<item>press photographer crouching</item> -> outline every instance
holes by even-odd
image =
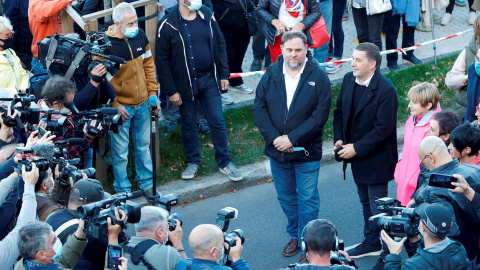
[[[383,241],[387,244],[390,254],[386,256],[384,269],[388,270],[393,269],[409,269],[428,270],[432,269],[453,270],[459,270],[470,269],[471,265],[468,259],[465,249],[460,242],[448,238],[447,235],[453,223],[450,211],[445,207],[439,204],[429,204],[425,203],[417,207],[416,212],[420,214],[419,232],[423,237],[414,256],[403,263],[400,255],[404,242],[408,239],[404,236],[400,242],[394,241],[383,229],[381,233]]]
[[[224,236],[222,230],[217,226],[209,224],[202,224],[193,229],[189,236],[189,244],[194,256],[194,258],[185,259],[180,262],[175,269],[178,270],[198,270],[207,268],[213,270],[226,270],[230,269],[239,270],[249,270],[250,268],[245,260],[241,257],[242,249],[243,249],[240,237],[234,237],[235,245],[230,246],[224,242]],[[232,262],[231,267],[219,265],[224,260],[226,253],[227,249]]]
[[[71,189],[68,204],[68,208],[55,213],[48,217],[46,221],[49,225],[50,224],[61,242],[65,244],[68,236],[74,232],[78,226],[78,219],[80,216],[77,209],[84,206],[93,204],[107,198],[108,194],[105,193],[101,184],[99,181],[92,179],[83,179],[76,182]],[[89,242],[78,262],[74,269],[103,269],[108,242],[107,235],[97,238],[96,238],[91,235],[87,235]],[[123,243],[128,239],[123,231],[119,236],[119,242]]]
[[[178,219],[175,219],[176,225],[174,228],[170,228],[168,221],[169,216],[167,211],[158,207],[152,206],[146,206],[141,209],[141,217],[139,222],[135,224],[136,236],[132,236],[130,240],[122,246],[124,251],[123,256],[128,259],[128,269],[157,269],[174,270],[180,261],[186,258],[186,254],[183,248],[182,242],[183,232]],[[117,234],[109,234],[110,244],[116,245]],[[171,245],[167,245],[167,241],[170,241]]]
[[[36,221],[29,223],[20,230],[17,244],[20,251],[20,254],[23,258],[17,262],[14,269],[16,270],[39,269],[71,269],[76,265],[82,252],[85,248],[88,241],[83,230],[84,224],[83,220],[78,220],[78,227],[74,234],[69,236],[65,244],[61,250],[61,255],[59,252],[59,241],[50,225],[44,222]]]
[[[342,270],[351,270],[357,268],[354,262],[350,257],[343,249],[343,240],[338,239],[336,227],[329,221],[325,219],[317,219],[309,222],[304,228],[302,232],[302,236],[300,245],[303,252],[305,253],[309,263],[291,265],[286,269],[305,270],[335,269]]]

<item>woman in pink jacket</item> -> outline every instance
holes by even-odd
[[[397,184],[397,199],[401,202],[402,206],[406,206],[411,200],[411,196],[415,190],[420,170],[419,166],[421,162],[418,156],[418,147],[423,138],[427,137],[427,131],[430,125],[430,121],[435,113],[441,110],[439,103],[440,96],[436,86],[431,83],[423,82],[416,85],[409,90],[407,97],[410,101],[408,108],[410,111],[411,115],[405,124],[404,139],[403,148],[400,161],[397,164],[394,176]]]

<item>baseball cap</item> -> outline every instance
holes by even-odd
[[[104,192],[102,184],[97,180],[93,179],[81,179],[75,183],[73,187],[79,190],[79,195],[83,201],[84,200],[87,203],[95,202],[100,201],[107,197],[108,195]]]
[[[419,214],[420,218],[425,225],[428,229],[428,230],[436,235],[446,235],[451,227],[452,223],[452,215],[448,209],[444,206],[437,203],[432,204],[424,203],[418,206],[417,213]]]

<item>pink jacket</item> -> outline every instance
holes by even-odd
[[[404,207],[411,200],[411,196],[416,189],[418,177],[420,170],[419,166],[421,161],[418,155],[418,148],[420,143],[427,135],[427,131],[430,126],[430,121],[435,113],[441,111],[440,104],[435,111],[431,110],[415,125],[413,116],[409,117],[405,124],[403,148],[400,161],[397,164],[394,175],[397,186],[397,198]]]

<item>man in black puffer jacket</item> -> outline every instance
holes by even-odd
[[[403,245],[407,238],[405,236],[400,242],[396,242],[384,231],[382,231],[382,238],[388,246],[390,253],[385,260],[385,265],[384,269],[388,270],[395,269],[402,269],[435,270],[439,269],[446,270],[459,270],[472,269],[464,247],[461,243],[450,239],[446,236],[452,224],[452,216],[447,208],[439,204],[423,204],[418,207],[425,210],[417,210],[421,219],[419,229],[424,238],[417,250],[417,253],[402,265],[400,253]]]

